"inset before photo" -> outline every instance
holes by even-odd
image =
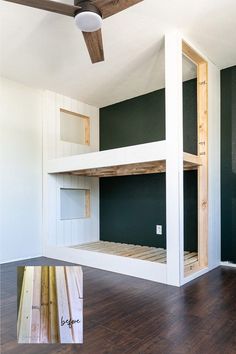
[[[18,305],[17,332],[18,343],[83,343],[83,277],[82,268],[78,266],[26,266],[17,268],[18,292]]]

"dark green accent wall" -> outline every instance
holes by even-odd
[[[165,183],[165,174],[104,178],[100,178],[100,236],[101,240],[139,244],[148,246],[165,247],[166,241],[166,216]],[[100,109],[100,150],[103,150],[162,140],[165,140],[165,90],[163,89]],[[185,250],[197,250],[197,176],[195,171],[189,171],[184,173],[185,243]],[[197,108],[196,79],[187,81],[183,84],[184,134],[184,151],[196,154],[197,138]],[[157,236],[154,229],[157,224],[163,225],[163,236]]]
[[[221,224],[222,228],[221,230],[222,240],[221,244],[222,256],[222,261],[228,261],[236,263],[236,66],[231,67],[221,71]]]
[[[100,236],[101,240],[125,243],[138,244],[147,246],[162,247],[166,248],[166,210],[165,187],[165,174],[151,174],[145,175],[104,178],[100,178]],[[185,250],[197,250],[196,234],[197,226],[196,212],[197,208],[197,177],[195,171],[189,171],[184,173],[184,209],[185,219],[184,217],[185,232],[188,237],[185,237]],[[155,225],[163,224],[163,236],[157,236],[155,233]]]
[[[100,110],[100,150],[103,150],[157,141],[165,140],[165,91],[163,89],[148,94],[124,101],[120,103],[108,106]]]
[[[151,174],[149,175],[144,175],[104,178],[100,178],[100,237],[102,240],[144,245],[148,246],[165,247],[166,240],[164,236],[155,236],[155,224],[162,224],[164,229],[162,234],[166,235],[165,226],[166,213],[165,192],[165,174]]]
[[[157,141],[165,140],[165,90],[161,89],[148,94],[124,101],[120,103],[105,107],[100,110],[100,150],[104,150]],[[183,118],[184,140],[184,152],[197,153],[197,101],[196,97],[197,85],[196,79],[187,81],[183,85]]]
[[[183,87],[183,145],[184,151],[193,154],[197,154],[197,79],[191,80],[184,82]]]

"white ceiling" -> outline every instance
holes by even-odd
[[[87,103],[100,107],[155,90],[164,86],[164,70],[163,37],[166,32],[172,29],[178,29],[210,58],[220,68],[236,65],[236,0],[145,0],[144,1],[120,13],[105,20],[103,26],[103,36],[105,55],[105,62],[91,65],[90,60],[81,34],[75,26],[73,18],[55,14],[3,1],[0,4],[0,43],[1,47],[0,66],[0,72],[2,76],[37,88],[48,89],[79,99]],[[193,76],[192,70],[186,61],[185,79]],[[67,4],[74,0],[65,0]]]

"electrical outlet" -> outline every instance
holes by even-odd
[[[162,235],[162,225],[156,225],[156,234],[158,235]]]

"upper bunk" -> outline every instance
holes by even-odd
[[[197,66],[189,59],[190,55],[186,48],[187,44],[183,43],[182,66],[182,83],[173,91],[182,93],[178,99],[182,96],[182,103],[180,124],[176,123],[176,110],[174,106],[167,104],[166,86],[164,45],[160,59],[162,78],[157,87],[155,82],[151,92],[151,87],[141,95],[100,108],[100,109],[52,92],[45,92],[44,145],[44,158],[47,174],[70,174],[80,176],[103,177],[160,173],[166,172],[166,161],[172,161],[172,165],[175,165],[176,155],[178,160],[178,168],[182,168],[182,160],[184,170],[196,170],[207,157],[203,155],[205,146],[206,139],[198,137],[199,134],[203,135],[204,125],[198,128],[199,111],[199,100],[198,96],[199,88],[197,77]],[[175,67],[170,65],[171,72],[169,85],[172,89],[172,77],[176,71]],[[203,81],[200,88],[204,88]],[[206,111],[203,106],[201,111]]]
[[[142,144],[113,149],[70,156],[48,160],[47,167],[47,172],[50,174],[66,173],[80,176],[99,177],[106,177],[132,175],[144,174],[161,173],[166,171],[166,162],[167,150],[166,141],[155,142]],[[193,170],[198,168],[201,164],[201,159],[199,156],[183,152],[183,166],[184,170]]]

